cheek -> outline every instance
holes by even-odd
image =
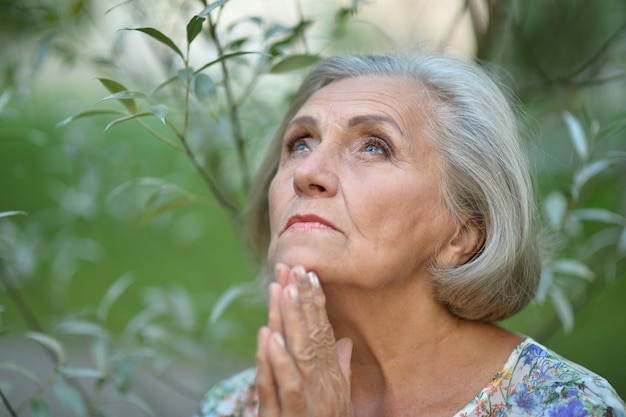
[[[281,205],[281,198],[280,184],[275,177],[272,181],[269,188],[268,193],[268,205],[270,226],[270,230],[273,238],[280,216],[282,212]]]

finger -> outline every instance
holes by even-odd
[[[345,337],[338,340],[336,344],[337,357],[340,368],[346,382],[350,387],[351,373],[351,360],[353,349],[353,342],[351,338]]]
[[[326,309],[326,299],[318,280],[317,283],[314,287],[312,294],[313,302],[316,312],[319,344],[324,347],[319,351],[324,353],[319,360],[323,360],[325,366],[336,366],[337,361],[335,344],[336,342],[333,329],[329,321]],[[317,278],[315,275],[313,278]]]
[[[280,284],[276,283],[270,283],[268,290],[268,326],[272,332],[276,332],[283,333],[282,317],[280,303],[280,299],[283,288]]]
[[[259,417],[278,417],[280,414],[280,405],[276,382],[274,378],[271,365],[268,354],[268,346],[272,333],[268,327],[261,327],[258,333],[256,357],[257,371],[255,382],[260,403],[259,412]]]
[[[306,405],[306,394],[301,376],[293,358],[288,351],[283,336],[279,333],[273,333],[268,341],[268,356],[273,372],[273,376],[276,383],[280,411],[282,415],[292,415],[301,416],[305,415]]]
[[[312,272],[307,273],[303,266],[298,266],[292,269],[291,275],[295,275],[294,284],[298,286],[299,301],[304,314],[306,326],[309,330],[309,334],[312,339],[320,336],[315,334],[318,330],[318,318],[316,309],[313,300],[313,293],[314,289],[313,285],[313,281],[317,279],[316,275]]]
[[[283,320],[284,335],[287,349],[293,356],[297,366],[306,375],[311,375],[315,367],[315,360],[317,345],[315,340],[311,339],[310,334],[311,330],[307,327],[306,318],[300,300],[299,290],[297,286],[293,284],[288,284],[281,295],[281,313]]]
[[[288,284],[289,275],[291,268],[289,267],[285,264],[281,263],[277,263],[274,268],[274,273],[275,281],[279,284],[284,287]]]

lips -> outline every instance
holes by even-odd
[[[319,216],[312,214],[299,214],[297,215],[291,216],[288,220],[286,225],[281,234],[290,229],[293,230],[311,230],[315,229],[324,230],[322,229],[331,230],[338,230],[332,223],[325,219]]]

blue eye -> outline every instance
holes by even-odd
[[[308,151],[309,149],[307,145],[303,142],[298,142],[300,143],[296,143],[293,147],[293,151],[302,152]]]
[[[285,149],[288,153],[305,152],[309,152],[310,150],[309,146],[304,138],[298,137],[286,141],[285,145]]]
[[[365,146],[365,152],[376,153],[383,153],[383,151],[377,146],[372,144]]]

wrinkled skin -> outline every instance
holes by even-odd
[[[279,263],[275,269],[276,281],[269,286],[269,325],[261,328],[258,335],[256,384],[260,400],[259,417],[309,416],[313,417],[332,416],[354,416],[350,392],[350,362],[353,343],[348,337],[335,342],[335,337],[327,316],[325,306],[326,300],[316,275],[311,272],[307,274],[302,266],[291,268]]]

